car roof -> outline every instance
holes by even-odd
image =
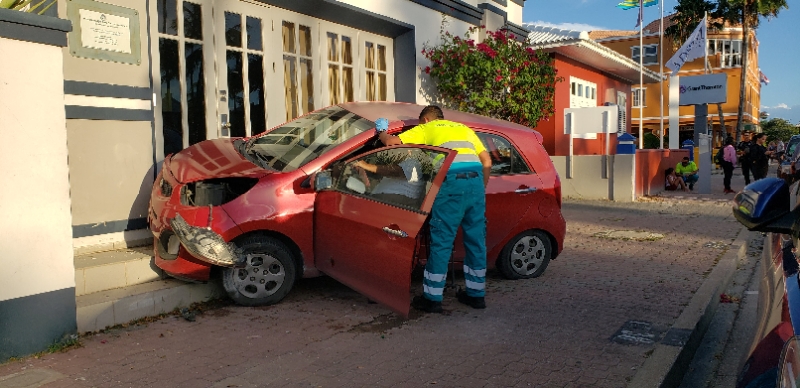
[[[350,102],[337,105],[343,108],[373,122],[380,118],[387,118],[390,122],[397,121],[403,121],[405,125],[417,124],[419,118],[419,114],[425,106],[415,104],[395,102]],[[446,109],[442,109],[446,120],[462,123],[466,125],[487,129],[501,129],[510,135],[516,133],[523,132],[527,134],[534,134],[538,139],[541,144],[541,135],[536,131],[522,125],[503,120],[488,117],[470,113]]]

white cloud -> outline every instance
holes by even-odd
[[[607,30],[608,28],[596,26],[580,23],[552,23],[539,20],[536,21],[523,23],[524,26],[531,25],[543,26],[547,27],[551,27],[568,30],[579,31],[588,31],[603,30]]]
[[[800,104],[790,106],[785,103],[781,103],[776,106],[772,107],[763,107],[762,111],[770,114],[768,118],[782,118],[787,120],[793,123],[800,123]]]

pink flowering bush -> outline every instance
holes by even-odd
[[[431,61],[431,65],[422,69],[433,78],[442,103],[451,108],[515,122],[533,128],[540,119],[548,119],[554,112],[554,94],[556,82],[562,81],[553,65],[553,60],[548,54],[530,48],[528,40],[518,42],[512,33],[505,31],[487,32],[483,42],[477,43],[470,36],[478,33],[484,26],[472,28],[462,37],[452,35],[448,32],[442,33],[440,45],[423,48],[422,54]]]

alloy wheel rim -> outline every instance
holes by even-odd
[[[284,282],[286,277],[285,269],[281,262],[276,258],[267,254],[256,253],[246,255],[246,267],[234,269],[234,274],[233,278],[235,286],[241,294],[247,297],[255,299],[267,297],[272,295],[280,289]]]
[[[525,276],[531,275],[541,266],[546,254],[546,249],[541,239],[535,236],[524,236],[515,243],[511,251],[510,263],[513,270],[520,275]]]

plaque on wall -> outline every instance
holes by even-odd
[[[141,61],[141,53],[139,15],[137,10],[91,0],[68,0],[67,15],[73,26],[73,31],[69,33],[69,50],[72,56],[100,60],[139,65]]]

